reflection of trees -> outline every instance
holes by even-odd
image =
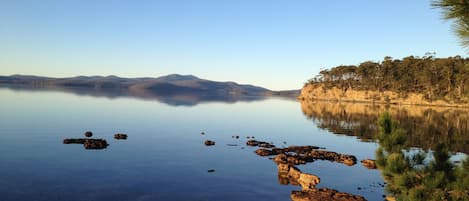
[[[380,146],[376,152],[376,162],[384,178],[388,183],[387,190],[394,194],[398,200],[412,201],[415,200],[469,200],[469,161],[465,161],[460,165],[454,165],[449,162],[449,155],[446,144],[440,143],[437,145],[433,152],[415,151],[403,151],[408,145],[409,141],[406,141],[407,130],[403,129],[398,121],[392,121],[390,113],[386,112],[379,117],[378,122],[379,131],[377,137]]]
[[[318,127],[325,129],[336,134],[340,134],[352,136],[356,136],[362,140],[366,141],[373,140],[373,133],[377,132],[376,122],[380,114],[387,110],[392,111],[392,116],[401,127],[409,132],[404,137],[406,142],[406,146],[428,149],[435,149],[438,143],[444,143],[450,151],[469,153],[469,113],[467,110],[437,107],[426,107],[416,106],[408,107],[391,105],[391,106],[365,104],[355,103],[337,103],[317,101],[318,102],[302,101],[301,105],[303,112],[308,118],[317,123]]]

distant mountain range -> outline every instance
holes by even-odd
[[[155,98],[172,105],[192,105],[204,101],[227,101],[231,102],[261,99],[271,96],[295,97],[299,95],[299,90],[279,91],[274,91],[261,87],[250,85],[238,84],[234,82],[219,82],[202,79],[192,75],[186,75],[173,74],[155,78],[146,77],[142,78],[123,78],[115,76],[81,76],[66,78],[56,78],[22,75],[0,76],[0,87],[6,87],[18,90],[57,90],[75,93],[75,94],[112,97],[121,96],[131,96],[141,98],[150,99]]]

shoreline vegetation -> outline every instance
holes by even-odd
[[[412,56],[406,57],[402,59],[394,59],[386,56],[382,62],[367,61],[357,65],[343,65],[332,68],[329,70],[323,70],[315,77],[309,80],[302,89],[298,98],[300,100],[315,100],[339,102],[355,102],[396,105],[420,105],[431,106],[462,107],[469,108],[469,58],[463,58],[459,56],[444,58],[436,58],[430,55],[421,58]]]

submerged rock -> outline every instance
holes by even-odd
[[[363,166],[369,169],[376,169],[377,167],[375,161],[376,160],[368,159],[364,159],[366,160],[362,160],[361,163]]]
[[[84,144],[86,139],[80,138],[66,138],[63,140],[63,144]]]
[[[266,142],[262,141],[252,140],[248,140],[246,143],[246,145],[251,146],[256,146],[264,148],[274,148],[275,146],[271,143]],[[253,136],[252,138],[254,138]]]
[[[83,134],[87,137],[92,137],[93,133],[91,131],[87,131]]]
[[[338,162],[351,166],[351,165],[355,165],[357,160],[355,156],[351,155],[341,154],[334,152],[322,150],[318,150],[317,151],[318,147],[312,146],[291,146],[287,148],[277,148],[267,149],[263,148],[256,150],[256,154],[263,156],[278,155],[274,159],[275,162],[280,163],[287,163],[295,165],[304,164],[311,162],[315,160],[326,160]]]
[[[210,140],[207,140],[203,143],[207,146],[211,146],[215,145],[215,142]]]
[[[120,133],[116,133],[114,136],[114,138],[119,140],[123,140],[127,139],[127,134]]]
[[[319,189],[313,189],[306,191],[292,191],[291,196],[291,200],[294,201],[366,201],[366,199],[365,198],[361,196],[343,192],[339,192],[336,190],[325,188],[321,188]]]

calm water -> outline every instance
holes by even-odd
[[[192,106],[173,106],[154,100],[144,100],[127,97],[113,98],[86,96],[50,91],[17,91],[0,88],[0,200],[45,200],[187,200],[290,200],[291,190],[300,190],[299,186],[279,185],[276,165],[266,157],[259,157],[254,152],[256,148],[245,146],[246,136],[254,136],[259,140],[274,142],[277,146],[288,145],[317,145],[332,151],[355,155],[358,159],[373,158],[378,145],[372,142],[365,142],[353,136],[337,135],[317,127],[318,123],[307,118],[298,102],[280,99],[270,99],[258,101],[229,103],[215,102],[199,104]],[[316,162],[298,166],[303,172],[315,174],[321,178],[320,186],[364,196],[369,200],[380,200],[385,191],[376,185],[383,182],[379,170],[369,170],[358,164],[350,167],[342,164],[325,161]],[[111,146],[103,150],[86,150],[80,145],[62,145],[63,138],[81,138],[86,130],[94,131],[94,137],[106,139]],[[127,133],[130,137],[126,140],[113,140],[113,134],[117,132]],[[215,146],[207,147],[202,143],[208,138],[217,142]],[[241,139],[233,139],[232,135],[239,135]],[[240,146],[227,146],[227,144],[237,144]],[[206,171],[214,168],[212,174]]]

